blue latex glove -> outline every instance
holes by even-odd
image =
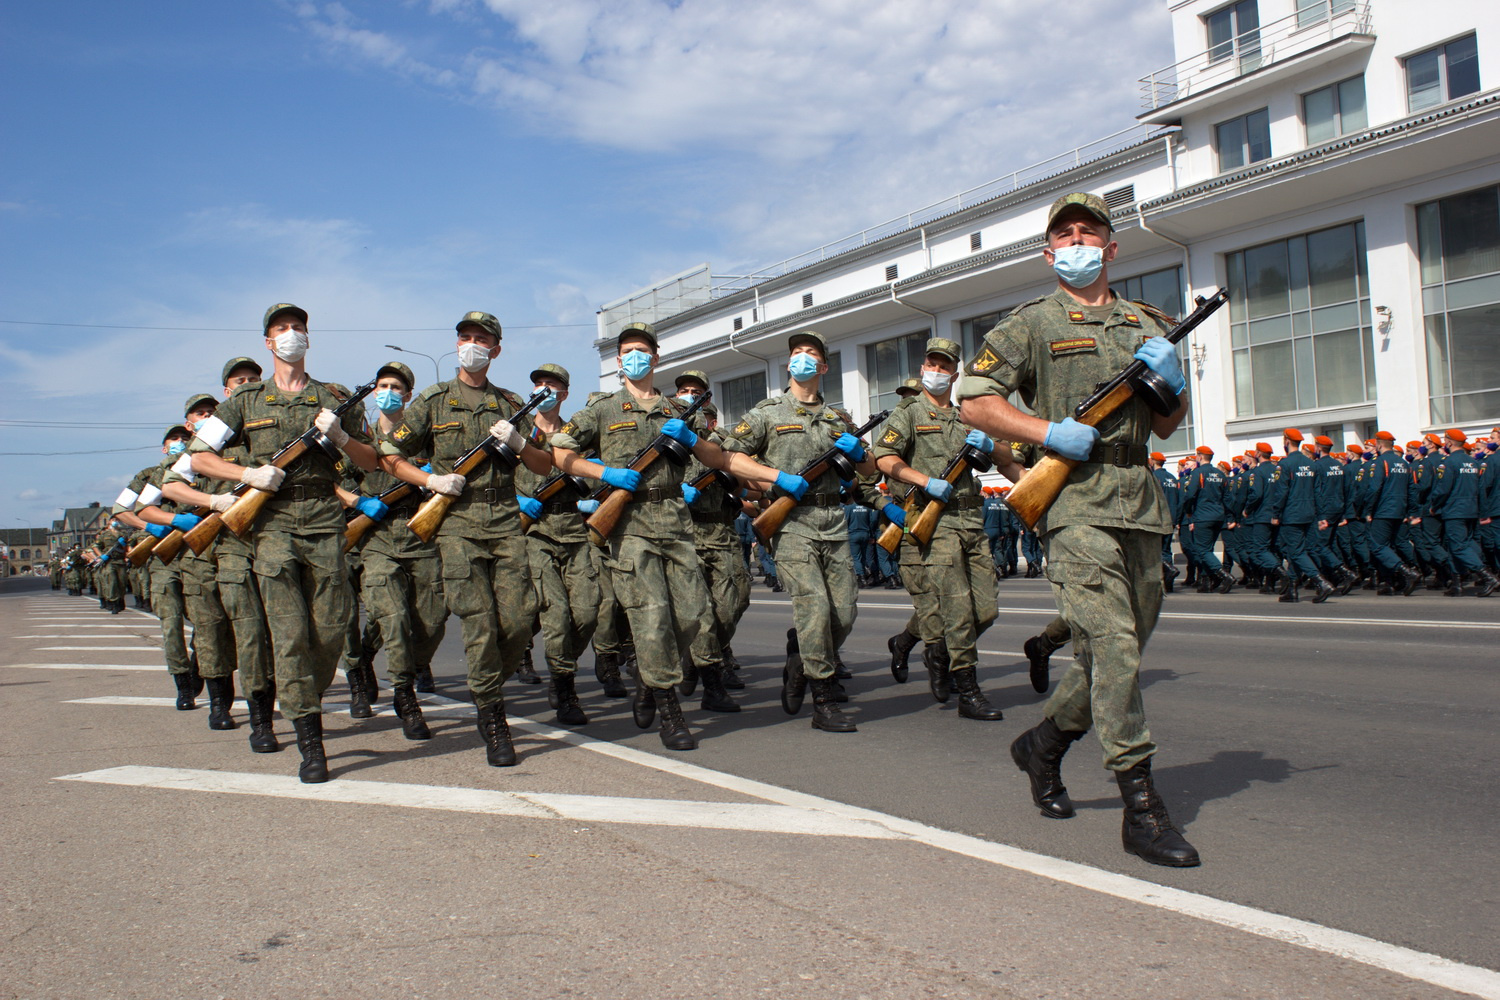
[[[101,566],[107,563],[110,559],[110,554],[106,553],[100,557],[96,565]]]
[[[641,476],[639,472],[626,468],[606,467],[600,478],[609,486],[629,492],[634,492],[640,485]]]
[[[699,497],[701,491],[686,483],[682,483],[681,488],[682,496],[686,503],[691,504]]]
[[[375,497],[363,497],[353,506],[357,511],[377,522],[384,518],[389,513],[389,506]]]
[[[970,430],[965,439],[966,444],[985,454],[991,453],[994,446],[994,440],[980,430]]]
[[[694,447],[698,440],[698,436],[687,425],[683,420],[675,418],[666,422],[662,428],[662,434],[690,448]]]
[[[798,500],[804,496],[809,487],[809,483],[803,477],[783,472],[778,472],[775,484],[778,489]]]
[[[1044,441],[1044,446],[1062,456],[1075,461],[1083,461],[1087,460],[1100,436],[1098,429],[1081,423],[1070,417],[1060,422],[1050,423]]]
[[[171,526],[174,529],[185,533],[191,530],[201,522],[202,518],[196,515],[189,513],[181,513],[173,516]]]
[[[923,488],[926,493],[935,500],[946,503],[953,496],[953,485],[944,479],[930,476]]]
[[[1174,393],[1182,394],[1186,384],[1182,373],[1175,346],[1164,337],[1158,336],[1146,341],[1132,356],[1141,361],[1163,378]]]
[[[892,502],[887,504],[883,507],[881,512],[884,517],[892,523],[902,527],[906,526],[906,513],[901,504],[896,502]]]
[[[863,462],[865,455],[865,451],[857,438],[852,434],[846,432],[835,441],[834,447],[855,462]]]
[[[431,462],[430,462],[419,467],[422,472],[429,474],[433,474],[433,468]]]
[[[521,496],[517,498],[520,511],[533,520],[540,520],[543,510],[543,504],[538,500],[532,497]]]
[[[146,526],[146,531],[158,539],[163,539],[173,530],[170,526],[151,523]]]
[[[585,514],[591,514],[597,511],[600,505],[599,501],[590,499],[585,499],[577,502],[576,506],[578,511]]]

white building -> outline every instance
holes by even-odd
[[[1182,347],[1193,397],[1189,420],[1163,451],[1183,452],[1201,443],[1236,452],[1293,425],[1343,441],[1368,439],[1378,425],[1403,439],[1449,425],[1485,432],[1500,419],[1500,88],[1484,86],[1500,81],[1500,5],[1459,0],[1420,4],[1411,0],[1180,0],[1169,7],[1178,62],[1142,78],[1143,111],[1130,127],[1076,150],[747,276],[715,277],[706,264],[600,309],[601,384],[615,388],[612,337],[626,321],[652,321],[661,339],[663,377],[694,367],[708,372],[725,421],[785,384],[786,335],[809,327],[824,334],[833,356],[824,394],[862,418],[894,401],[894,387],[917,370],[926,338],[935,333],[961,342],[967,356],[1003,312],[1053,289],[1056,281],[1040,254],[1045,211],[1058,194],[1078,189],[1100,193],[1112,207],[1122,252],[1110,271],[1118,291],[1182,316],[1193,296],[1227,285],[1233,298]]]

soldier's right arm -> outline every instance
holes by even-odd
[[[997,439],[1040,445],[1046,441],[1049,424],[1048,420],[1026,414],[1010,403],[1008,397],[1019,389],[1024,400],[1031,402],[1030,392],[1035,383],[1034,367],[1031,354],[1032,326],[1026,310],[1030,303],[1018,308],[996,325],[985,337],[979,353],[968,363],[958,384],[956,395],[964,423],[979,428]]]
[[[606,466],[602,459],[598,462],[587,460],[584,456],[603,444],[599,427],[601,416],[600,403],[613,398],[613,394],[600,397],[574,413],[550,439],[553,462],[557,469],[567,475],[580,475],[597,480],[602,479]]]
[[[430,386],[410,402],[403,412],[401,424],[391,430],[391,434],[378,436],[375,446],[381,469],[408,484],[425,487],[431,474],[445,474],[450,472],[435,455],[430,463],[435,472],[428,474],[410,460],[433,455],[431,398],[444,392],[443,385]]]

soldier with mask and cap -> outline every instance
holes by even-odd
[[[1038,523],[1056,603],[1071,632],[1076,655],[1044,709],[1042,722],[1012,743],[1012,759],[1031,781],[1033,800],[1047,817],[1062,819],[1075,815],[1060,776],[1060,761],[1071,744],[1095,727],[1107,768],[1115,774],[1124,804],[1122,839],[1125,850],[1152,864],[1186,867],[1200,864],[1198,852],[1177,832],[1153,783],[1151,764],[1156,748],[1145,721],[1139,683],[1140,658],[1157,621],[1163,599],[1160,537],[1172,528],[1164,495],[1147,465],[1148,437],[1169,438],[1187,413],[1186,384],[1165,316],[1149,305],[1119,300],[1109,287],[1106,264],[1116,255],[1109,208],[1097,194],[1073,193],[1060,197],[1048,211],[1044,256],[1059,277],[1056,292],[1017,308],[987,334],[958,389],[964,421],[999,439],[1040,445],[1080,464]],[[1155,412],[1139,395],[1125,402],[1100,429],[1072,419],[1075,403],[1131,363],[1139,359],[1179,401],[1169,414]],[[1035,417],[1007,401],[1015,392]]]
[[[343,553],[345,517],[335,492],[339,477],[334,456],[314,447],[284,469],[269,464],[273,456],[289,441],[313,427],[364,470],[374,470],[377,460],[361,412],[333,413],[343,400],[326,385],[308,376],[305,359],[310,345],[306,311],[286,302],[269,307],[263,317],[264,344],[273,357],[272,378],[240,386],[199,429],[189,449],[194,472],[274,494],[247,535],[255,549],[253,567],[265,606],[274,660],[276,694],[284,717],[292,721],[303,761],[298,774],[303,783],[321,783],[329,778],[323,735],[321,698],[335,674],[353,598],[348,589]],[[241,435],[248,456],[243,467],[217,454],[236,435]],[[269,703],[260,706],[264,718],[271,716]]]

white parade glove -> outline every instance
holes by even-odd
[[[268,492],[275,492],[285,479],[285,470],[269,465],[244,469],[241,475],[241,482],[253,488]]]
[[[330,440],[335,447],[343,448],[349,439],[348,433],[342,428],[337,415],[327,408],[323,408],[316,417],[313,425]]]
[[[233,494],[226,493],[211,496],[209,505],[212,511],[223,513],[227,511],[233,506],[237,499]]]
[[[490,429],[490,434],[499,442],[507,446],[517,454],[521,452],[526,441],[508,420],[500,419]]]
[[[430,491],[455,498],[460,495],[466,484],[466,480],[464,476],[457,474],[429,474],[426,485]]]

